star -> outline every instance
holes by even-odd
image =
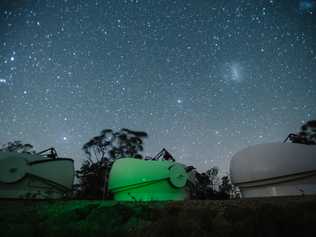
[[[3,78],[0,78],[0,84],[6,84],[7,82],[7,80]]]
[[[181,99],[177,99],[177,103],[180,104],[184,103],[183,102],[183,100]]]
[[[316,61],[315,0],[298,0],[290,4],[286,1],[230,1],[228,5],[218,1],[168,1],[164,4],[159,1],[134,1],[123,1],[65,1],[61,4],[49,4],[45,1],[31,2],[16,8],[14,1],[6,1],[1,11],[3,36],[0,41],[0,135],[2,143],[18,139],[35,147],[52,146],[75,160],[76,169],[81,165],[82,145],[105,129],[112,129],[116,132],[121,128],[126,128],[145,131],[149,136],[144,142],[143,156],[153,156],[165,146],[180,163],[192,165],[202,171],[216,164],[225,172],[229,165],[227,159],[243,148],[259,143],[282,141],[287,134],[297,132],[303,121],[316,119]],[[76,18],[67,10],[76,10]],[[204,165],[205,157],[209,157],[208,163]],[[156,9],[148,14],[148,9]]]

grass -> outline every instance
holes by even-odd
[[[129,203],[122,203],[111,201],[74,200],[64,201],[18,201],[0,200],[0,236],[47,236],[63,236],[67,237],[78,236],[142,236],[212,236],[287,236],[316,236],[315,228],[316,224],[316,196],[307,196],[305,197],[294,197],[234,200],[222,201],[195,201],[173,202]]]

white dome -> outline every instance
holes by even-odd
[[[34,154],[10,152],[0,152],[0,198],[36,198],[43,199],[47,198],[51,199],[64,197],[66,193],[70,191],[72,188],[74,176],[74,167],[73,160],[68,158],[51,158]]]
[[[271,143],[257,145],[244,149],[233,156],[230,165],[230,170],[232,183],[238,187],[243,197],[261,197],[280,196],[316,194],[316,146],[293,143]]]
[[[268,144],[262,144],[249,147],[239,152],[233,156],[230,165],[231,178],[233,183],[237,184],[241,183],[258,181],[303,173],[316,171],[316,146],[293,143],[270,143]]]

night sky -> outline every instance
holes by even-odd
[[[203,171],[216,165],[224,172],[228,171],[229,161],[234,153],[252,144],[281,141],[291,132],[297,132],[302,123],[316,118],[316,0],[225,1],[221,0],[162,1],[158,0],[69,1],[1,1],[0,11],[0,145],[16,139],[33,144],[38,151],[51,146],[55,147],[61,156],[75,158],[77,168],[83,159],[82,145],[105,128],[117,130],[124,127],[148,132],[149,136],[145,141],[144,155],[156,155],[164,146],[178,161],[194,166]]]

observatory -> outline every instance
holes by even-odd
[[[36,154],[9,152],[0,152],[0,198],[21,198],[44,199],[52,199],[63,198],[72,188],[74,177],[74,167],[73,160],[68,158],[58,158],[55,149],[51,148]]]
[[[230,170],[232,182],[235,185],[240,189],[242,197],[258,197],[281,196],[316,194],[316,146],[296,143],[271,143],[267,144],[262,144],[249,147],[239,152],[233,156],[230,165]]]
[[[125,158],[115,161],[111,170],[109,178],[109,189],[114,195],[114,199],[120,201],[145,201],[178,200],[184,200],[186,197],[186,193],[184,189],[187,181],[187,174],[183,165],[173,161],[159,160],[142,160],[131,158]]]

